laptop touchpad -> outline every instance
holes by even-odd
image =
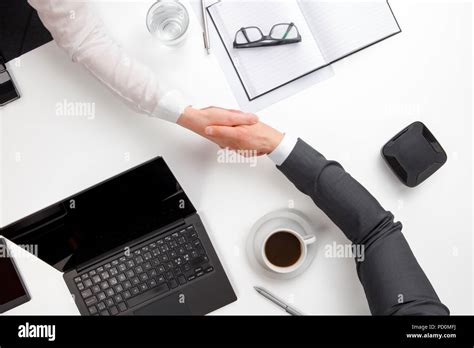
[[[164,298],[154,302],[144,307],[134,311],[134,314],[139,316],[170,315],[191,315],[191,312],[186,304],[184,295],[178,293],[174,293]]]

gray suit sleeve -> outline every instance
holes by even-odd
[[[326,160],[321,154],[300,139],[299,139],[293,151],[279,169],[299,190],[310,196],[319,208],[339,227],[352,243],[362,245],[365,252],[363,261],[356,261],[357,272],[364,289],[372,315],[449,315],[449,309],[442,304],[429,281],[418,263],[401,231],[402,224],[394,221],[394,215],[383,209],[376,199],[361,185],[354,179],[336,162]]]

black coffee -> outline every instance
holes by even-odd
[[[281,231],[274,234],[266,241],[265,248],[265,254],[268,260],[274,265],[280,267],[289,267],[293,265],[298,261],[300,257],[302,252],[301,248],[301,244],[298,238],[291,233],[285,231]]]

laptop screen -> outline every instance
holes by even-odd
[[[38,253],[38,257],[61,271],[68,271],[114,249],[125,248],[137,238],[138,238],[195,213],[195,209],[162,158],[158,158],[142,165],[84,191],[1,229],[0,233],[17,244],[31,247]]]

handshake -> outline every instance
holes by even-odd
[[[195,109],[191,107],[187,107],[176,123],[212,141],[222,148],[226,148],[237,151],[242,150],[255,151],[259,156],[272,153],[283,139],[284,135],[278,131],[259,121],[256,115],[239,111],[213,107],[202,109]]]

